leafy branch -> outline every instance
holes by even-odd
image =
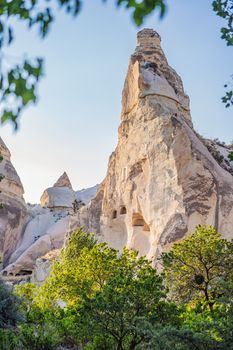
[[[226,24],[221,29],[221,38],[226,41],[227,46],[233,46],[233,0],[215,0],[212,4],[214,12],[220,17],[224,19]],[[233,105],[233,96],[232,83],[228,83],[230,84],[225,84],[224,87],[229,89],[225,92],[225,96],[222,97],[222,101],[225,105],[226,109],[227,108]],[[233,76],[231,76],[231,79],[233,79]]]

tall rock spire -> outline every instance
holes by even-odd
[[[182,81],[179,76],[169,65],[160,44],[160,35],[151,29],[144,29],[138,33],[138,44],[134,53],[131,57],[122,95],[122,108],[117,147],[110,157],[108,167],[107,175],[96,197],[87,209],[83,208],[83,221],[80,214],[80,223],[88,229],[99,233],[106,242],[115,248],[120,249],[125,245],[136,250],[151,259],[159,255],[161,251],[166,250],[174,243],[193,231],[197,224],[209,224],[214,226],[227,238],[232,238],[233,208],[233,177],[230,171],[223,167],[220,161],[221,157],[214,157],[207,148],[205,140],[194,131],[191,120],[188,97],[184,92]]]
[[[143,99],[148,96],[160,96],[174,101],[178,103],[183,115],[189,122],[191,125],[191,118],[189,108],[189,98],[184,92],[182,80],[178,74],[169,65],[160,44],[161,43],[161,39],[158,33],[151,29],[144,29],[138,33],[137,38],[138,44],[133,55],[131,57],[122,95],[122,120],[127,119],[128,113]]]

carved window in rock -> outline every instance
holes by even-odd
[[[117,217],[117,210],[113,210],[112,215],[112,219],[116,219]]]
[[[120,213],[121,215],[125,215],[127,212],[127,210],[125,206],[122,206],[120,209]]]
[[[145,222],[143,216],[139,213],[133,213],[132,220],[132,225],[135,226],[144,226],[145,224]]]
[[[149,226],[145,221],[142,215],[143,214],[137,213],[133,213],[132,220],[132,225],[135,226],[142,227],[143,229],[143,231],[147,231],[148,233],[150,231],[150,227]]]

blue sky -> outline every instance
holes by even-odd
[[[129,11],[116,9],[113,0],[108,0],[106,4],[100,0],[84,1],[83,10],[75,20],[60,11],[45,42],[40,40],[34,31],[29,33],[21,23],[16,26],[16,41],[8,53],[9,58],[25,54],[29,56],[43,56],[46,61],[46,73],[39,87],[39,101],[36,106],[28,108],[21,119],[19,132],[14,133],[10,124],[0,128],[0,134],[12,153],[12,160],[24,184],[26,201],[38,202],[43,190],[52,185],[62,173],[66,169],[75,190],[91,186],[102,181],[106,173],[108,158],[115,147],[117,140],[117,130],[119,125],[121,105],[121,93],[130,56],[136,45],[136,34],[138,30],[131,20]],[[230,142],[233,138],[233,109],[225,109],[219,98],[223,95],[223,86],[233,72],[233,49],[227,47],[224,41],[220,39],[220,29],[222,22],[212,11],[211,1],[203,0],[192,1],[178,0],[168,2],[168,12],[161,22],[156,14],[149,17],[141,28],[148,27],[156,29],[162,37],[162,45],[170,65],[175,69],[182,78],[186,93],[190,96],[192,117],[196,130],[206,137],[218,138]]]

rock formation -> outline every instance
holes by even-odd
[[[233,178],[228,160],[221,161],[214,155],[215,151],[208,146],[207,140],[203,140],[193,129],[189,105],[189,98],[184,92],[182,81],[175,71],[169,66],[160,44],[161,40],[159,35],[151,29],[145,29],[138,33],[138,45],[135,52],[131,57],[122,95],[122,104],[121,123],[119,129],[118,145],[110,157],[106,179],[100,188],[98,194],[87,207],[82,208],[76,217],[76,225],[82,225],[87,229],[95,232],[112,247],[119,249],[126,245],[153,259],[163,251],[169,249],[170,245],[193,231],[197,224],[210,224],[214,226],[227,238],[233,237]],[[225,147],[225,154],[230,151]],[[71,227],[75,227],[74,219]]]
[[[72,189],[72,186],[69,178],[66,172],[64,172],[59,178],[53,186],[54,187],[64,187]]]
[[[11,162],[11,156],[10,152],[3,141],[0,136],[0,153],[3,158],[2,162],[0,162],[0,174],[4,176],[3,180],[0,183],[0,202],[2,205],[0,209],[0,254],[3,261],[3,266],[6,266],[12,253],[15,249],[17,244],[21,239],[23,232],[23,230],[27,220],[27,214],[26,205],[23,196],[24,190],[19,177],[14,167]]]
[[[60,254],[60,250],[59,249],[55,249],[49,252],[45,255],[41,257],[36,260],[35,267],[32,274],[31,278],[31,282],[36,284],[37,285],[41,285],[49,275],[51,270],[53,260],[56,259],[58,259]]]
[[[68,175],[64,172],[62,176],[58,179],[54,186],[45,190],[41,197],[41,205],[25,205],[23,198],[23,189],[20,181],[13,167],[16,182],[15,187],[11,184],[14,191],[10,191],[10,186],[5,183],[10,181],[10,176],[6,177],[2,185],[3,193],[8,193],[8,199],[12,198],[11,210],[17,206],[19,200],[24,210],[23,212],[27,218],[24,222],[24,227],[16,226],[15,231],[11,224],[7,232],[5,226],[3,226],[4,222],[10,222],[9,218],[4,221],[0,220],[3,234],[2,242],[8,247],[9,245],[8,241],[11,242],[11,249],[8,253],[3,275],[10,276],[14,280],[21,280],[22,275],[26,280],[30,275],[36,266],[34,277],[37,282],[41,279],[44,271],[49,272],[50,260],[41,256],[52,256],[63,246],[66,234],[69,229],[72,216],[85,202],[88,203],[90,199],[94,196],[97,190],[97,185],[89,189],[85,189],[75,192],[72,188]],[[2,143],[5,147],[5,156],[9,157],[9,153],[2,141]],[[17,193],[16,184],[19,188]],[[4,161],[2,164],[4,169]]]
[[[27,214],[30,219],[23,234],[22,230],[26,214],[22,185],[10,161],[9,152],[1,140],[0,146],[4,157],[0,170],[7,176],[0,185],[3,189],[2,198],[6,203],[0,218],[0,248],[4,254],[5,262],[11,263],[3,270],[7,274],[29,274],[36,265],[33,279],[39,284],[49,272],[51,264],[47,252],[52,256],[63,246],[66,231],[70,232],[78,226],[83,226],[86,230],[94,232],[99,240],[103,240],[116,249],[121,249],[126,245],[153,260],[163,251],[169,249],[171,245],[193,231],[197,224],[211,224],[226,238],[233,238],[233,164],[226,158],[231,149],[220,142],[204,139],[193,130],[188,97],[184,92],[182,81],[175,71],[169,66],[160,44],[161,40],[159,35],[151,29],[145,29],[138,33],[138,45],[135,52],[131,57],[122,95],[122,110],[117,147],[110,157],[106,179],[101,184],[90,189],[75,192],[65,172],[53,186],[45,190],[41,198],[41,206],[32,206],[27,209]]]
[[[16,275],[30,275],[35,265],[37,258],[43,256],[52,250],[62,248],[67,230],[69,226],[70,219],[70,215],[73,214],[73,206],[76,196],[75,192],[72,188],[70,181],[66,173],[64,173],[57,181],[54,186],[45,190],[41,198],[41,205],[28,206],[27,211],[29,218],[28,222],[22,236],[19,240],[16,248],[9,258],[9,265],[4,269],[3,273],[7,275],[9,274]]]
[[[71,209],[73,208],[73,204],[76,198],[75,192],[72,188],[70,181],[65,171],[62,176],[58,179],[54,186],[49,188],[44,191],[41,197],[41,207],[51,208],[56,209]]]

